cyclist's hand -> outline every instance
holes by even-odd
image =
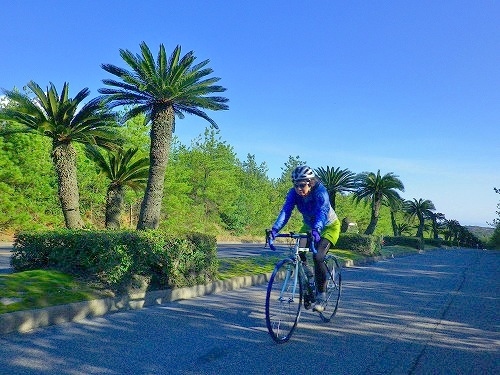
[[[320,233],[315,229],[314,228],[311,232],[311,236],[315,243],[319,242],[321,239]]]
[[[272,240],[275,240],[276,236],[278,233],[278,231],[276,229],[272,228],[269,232],[269,234]]]

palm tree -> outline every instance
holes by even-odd
[[[431,217],[432,212],[435,208],[434,204],[429,200],[424,200],[420,198],[418,201],[415,197],[412,201],[409,200],[405,202],[405,210],[411,219],[416,216],[419,222],[418,228],[417,230],[416,237],[424,238],[423,237],[425,219]]]
[[[331,204],[334,211],[336,207],[336,193],[345,193],[354,191],[356,186],[355,181],[355,174],[347,169],[340,169],[340,167],[334,168],[330,168],[328,165],[325,169],[321,167],[316,170],[316,174],[323,183],[327,189]]]
[[[370,222],[364,234],[370,235],[374,233],[378,221],[380,209],[383,199],[386,199],[388,203],[398,199],[401,199],[396,190],[404,191],[404,185],[398,177],[392,173],[388,173],[383,176],[380,175],[380,170],[378,170],[377,174],[370,172],[364,172],[357,175],[356,180],[356,185],[357,187],[354,193],[354,199],[358,204],[361,200],[368,199],[371,201],[371,217]]]
[[[64,83],[60,96],[52,82],[45,93],[36,82],[30,81],[26,87],[34,94],[34,97],[14,91],[2,90],[11,104],[0,111],[0,117],[20,126],[3,133],[28,133],[45,136],[52,138],[52,150],[51,155],[58,179],[58,194],[65,221],[66,227],[70,229],[78,229],[84,226],[79,207],[79,193],[77,180],[76,151],[72,142],[78,142],[84,144],[100,145],[104,147],[112,148],[117,139],[117,134],[112,131],[111,127],[116,126],[115,116],[108,108],[103,105],[100,99],[92,99],[79,109],[83,101],[91,93],[87,87],[81,90],[73,99],[69,98],[69,83]]]
[[[430,214],[430,218],[432,222],[432,226],[433,236],[434,239],[438,239],[439,230],[441,225],[445,220],[445,215],[442,213],[435,213],[431,211]]]
[[[175,116],[183,119],[185,113],[196,115],[208,121],[215,129],[218,125],[201,109],[220,110],[228,109],[226,97],[208,96],[211,94],[226,91],[222,86],[215,85],[219,78],[205,78],[214,71],[206,67],[209,59],[193,65],[196,58],[191,50],[181,58],[181,47],[177,46],[167,60],[164,44],[161,44],[156,63],[148,46],[143,41],[140,46],[141,55],[120,49],[121,58],[131,67],[131,71],[109,64],[103,64],[101,68],[118,77],[120,81],[106,79],[102,82],[111,87],[98,90],[107,100],[111,107],[133,106],[126,114],[124,119],[129,119],[141,113],[146,115],[147,122],[151,122],[150,166],[148,179],[137,228],[140,229],[157,228],[160,220],[165,174],[173,133],[175,129]]]
[[[400,228],[397,223],[396,220],[396,214],[401,211],[402,211],[404,202],[404,200],[400,198],[389,201],[386,199],[383,200],[382,204],[390,209],[391,224],[392,226],[394,236],[399,236],[402,234],[399,229]]]
[[[456,220],[451,219],[445,221],[446,230],[445,235],[445,240],[452,242],[452,243],[456,241],[458,245],[460,234],[462,231],[462,227],[458,221]]]
[[[409,224],[407,223],[400,223],[398,224],[397,225],[397,232],[399,236],[403,235],[404,234],[410,235],[411,231],[411,228]]]
[[[131,188],[136,192],[146,184],[149,166],[149,159],[146,157],[133,160],[138,148],[130,148],[126,150],[121,149],[114,151],[108,151],[107,158],[102,155],[95,147],[89,146],[86,149],[86,153],[89,158],[95,162],[101,171],[110,181],[107,191],[106,204],[105,225],[106,229],[120,229],[120,217],[123,206],[125,190],[127,186]]]

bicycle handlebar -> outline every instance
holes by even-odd
[[[311,233],[299,233],[291,232],[289,233],[282,233],[284,234],[279,233],[275,235],[275,238],[280,237],[298,239],[303,238],[307,238],[309,241],[310,245],[310,249],[315,255],[317,252]],[[269,244],[270,249],[274,251],[276,250],[276,246],[275,248],[273,241],[274,242],[273,238],[271,236],[271,231],[267,229],[266,230],[266,241],[265,245]]]

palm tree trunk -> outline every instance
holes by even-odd
[[[377,225],[379,216],[379,212],[381,203],[381,200],[375,200],[375,198],[372,202],[371,218],[368,226],[364,233],[366,235],[372,235]]]
[[[394,212],[391,209],[390,215],[391,219],[391,223],[393,231],[394,236],[399,236],[398,229],[396,221]]]
[[[105,221],[105,225],[106,229],[120,229],[120,217],[123,205],[124,197],[124,190],[123,186],[110,186],[107,193],[106,206]]]
[[[433,237],[434,239],[438,239],[439,238],[438,231],[438,226],[435,218],[434,220],[433,218],[432,223],[433,233]]]
[[[419,216],[418,218],[419,220],[419,225],[417,230],[416,237],[423,238],[424,222],[424,218]]]
[[[169,155],[175,118],[173,107],[166,104],[162,104],[155,107],[152,114],[152,122],[150,134],[151,141],[150,152],[150,166],[148,179],[144,197],[141,206],[137,229],[155,229],[159,226],[164,186],[165,172]]]
[[[331,194],[329,194],[330,202],[332,207],[335,212],[336,208],[336,193],[334,192]]]
[[[79,193],[77,179],[76,156],[76,152],[72,145],[68,143],[57,143],[54,141],[53,146],[52,157],[58,179],[58,194],[67,229],[81,229],[84,225],[79,208]]]

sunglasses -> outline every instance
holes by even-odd
[[[295,182],[294,187],[299,189],[303,189],[310,184],[307,182],[303,182],[301,183],[296,183]]]

